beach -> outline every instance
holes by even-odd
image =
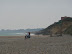
[[[24,36],[0,36],[0,54],[72,54],[72,36],[68,35],[64,35],[59,37],[51,37],[47,35],[45,36],[31,36],[31,38],[29,39],[24,39]]]

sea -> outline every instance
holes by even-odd
[[[25,36],[27,34],[25,33],[0,33],[0,36]],[[32,33],[31,35],[34,36],[32,35],[36,35]]]

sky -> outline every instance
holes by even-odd
[[[0,29],[25,29],[32,28],[30,29],[35,28],[46,28],[47,27],[55,22],[59,21],[61,18],[61,17],[65,16],[72,17],[72,6],[71,8],[72,4],[72,0],[0,0]]]

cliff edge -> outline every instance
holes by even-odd
[[[72,18],[70,17],[64,17],[66,18],[63,17],[62,19],[57,22],[56,22],[44,29],[36,33],[36,34],[40,35],[39,34],[45,35],[56,34],[71,34],[72,36]]]

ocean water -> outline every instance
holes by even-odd
[[[25,33],[0,33],[0,36],[25,36],[27,34]],[[31,34],[31,36],[35,35],[36,34]]]
[[[25,33],[0,33],[0,36],[25,36]]]

